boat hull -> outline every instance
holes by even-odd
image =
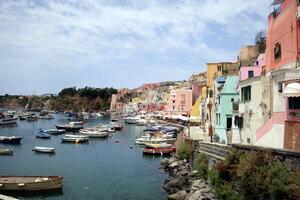
[[[7,125],[16,124],[17,122],[17,118],[13,118],[9,119],[1,119],[0,121],[0,125]]]
[[[63,177],[61,176],[41,176],[37,177],[33,176],[24,176],[20,177],[8,176],[0,176],[0,191],[34,191],[51,190],[58,189],[62,188],[62,181]]]
[[[20,144],[20,142],[22,138],[23,137],[16,137],[12,138],[10,137],[0,137],[0,143],[7,144]]]
[[[143,153],[143,154],[148,155],[170,155],[176,152],[176,148],[144,148]]]
[[[43,153],[55,153],[55,148],[44,148],[34,147],[32,150],[36,152]]]
[[[84,127],[70,127],[64,126],[56,125],[56,128],[59,129],[63,129],[67,132],[77,132]]]
[[[13,150],[11,149],[0,149],[0,155],[13,155]]]

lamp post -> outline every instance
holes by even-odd
[[[209,100],[208,106],[207,104],[209,111],[209,123],[208,132],[210,137],[210,141],[212,144],[213,140],[212,125],[211,124],[211,114],[212,104]]]

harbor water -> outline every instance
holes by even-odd
[[[14,148],[14,156],[0,156],[0,175],[10,175],[14,176],[31,175],[35,176],[42,175],[63,175],[63,187],[62,191],[34,193],[12,193],[11,195],[20,199],[65,199],[74,200],[78,199],[133,200],[155,200],[166,199],[167,195],[162,188],[166,175],[163,171],[159,169],[161,158],[157,157],[146,157],[142,155],[142,149],[138,146],[134,146],[134,140],[141,132],[143,128],[133,125],[125,125],[122,131],[116,132],[106,139],[92,139],[86,144],[77,144],[61,143],[61,135],[53,135],[49,140],[35,138],[34,131],[40,128],[45,129],[55,128],[55,124],[63,124],[68,122],[63,115],[57,114],[53,120],[39,120],[34,122],[22,121],[18,121],[17,125],[0,127],[0,136],[22,136],[21,145],[8,145],[0,144],[0,148]],[[35,146],[56,147],[56,153],[51,155],[33,152],[32,149]],[[107,116],[102,119],[85,123],[85,127],[89,127],[97,125],[100,123],[109,123],[109,117]]]

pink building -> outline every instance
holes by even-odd
[[[139,104],[138,109],[139,107],[139,111],[152,112],[163,111],[165,108],[165,104],[161,103],[141,103],[143,104]]]
[[[178,115],[182,114],[187,115],[189,114],[192,108],[192,90],[172,90],[170,96],[168,104],[166,107],[165,111],[170,114]]]
[[[123,88],[118,90],[118,94],[113,94],[111,98],[111,104],[110,109],[111,111],[122,112],[124,107],[124,101],[123,103],[125,95],[127,95],[130,91],[130,90],[126,88]]]
[[[265,66],[265,54],[260,54],[255,62],[253,66],[242,66],[239,71],[239,80],[241,81],[254,77],[260,76],[262,75],[262,71]]]

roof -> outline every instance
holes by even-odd
[[[238,93],[237,88],[238,83],[239,79],[238,76],[227,76],[226,81],[221,92],[221,94],[233,94]]]
[[[283,95],[286,97],[300,97],[300,83],[291,83],[289,84],[288,84],[284,90]]]

